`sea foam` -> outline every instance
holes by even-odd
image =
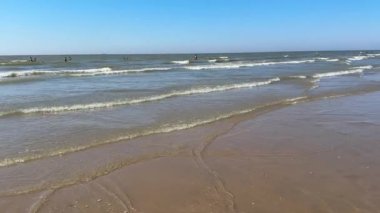
[[[188,66],[184,67],[185,69],[194,70],[198,70],[217,69],[236,69],[244,67],[266,66],[274,65],[289,64],[294,64],[311,63],[315,62],[314,58],[309,60],[289,61],[268,62],[246,63],[241,62],[237,63],[226,63],[216,64],[206,65],[192,66]]]
[[[190,60],[185,60],[181,61],[172,61],[173,64],[179,64],[183,65],[186,64],[190,64]]]
[[[164,94],[133,99],[115,100],[117,101],[104,102],[85,104],[68,105],[60,106],[38,107],[21,109],[13,111],[7,112],[0,112],[0,116],[3,116],[13,114],[20,114],[43,113],[56,113],[68,111],[92,110],[94,109],[109,108],[124,105],[129,105],[162,100],[165,99],[179,96],[183,96],[199,94],[203,94],[215,92],[219,92],[236,89],[241,89],[267,85],[281,80],[278,78],[274,78],[264,81],[235,84],[212,86],[208,86],[196,88],[192,88],[187,90],[174,91]]]
[[[26,77],[42,75],[52,75],[77,76],[86,76],[109,75],[114,75],[128,73],[148,72],[151,71],[163,71],[172,69],[173,68],[163,67],[144,68],[138,69],[113,70],[113,69],[109,67],[105,67],[103,68],[86,69],[68,70],[58,70],[54,71],[46,70],[32,70],[26,71],[4,72],[0,72],[0,78],[7,78]]]
[[[344,75],[355,74],[362,73],[366,70],[371,69],[374,67],[372,66],[364,66],[360,67],[355,67],[354,69],[350,70],[338,71],[334,72],[320,73],[313,75],[314,78],[319,78],[330,77]]]
[[[380,54],[369,54],[365,55],[362,55],[351,57],[346,60],[350,61],[358,61],[367,59],[376,57],[380,56]]]

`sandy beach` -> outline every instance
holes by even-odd
[[[1,32],[0,37],[0,213],[380,213],[380,27],[380,1],[318,1],[200,0],[184,1],[174,0],[146,1],[68,0],[64,1],[28,0],[4,0],[0,7]]]
[[[380,147],[378,133],[380,122],[380,93],[376,92],[362,95],[325,99],[277,107],[267,110],[242,115],[186,130],[143,137],[126,142],[111,144],[72,154],[31,162],[27,164],[0,169],[2,179],[1,188],[19,186],[19,194],[1,194],[0,207],[8,212],[143,212],[147,213],[176,212],[379,212],[380,187],[378,179],[380,172]],[[92,176],[83,175],[84,179],[72,179],[77,173],[93,172]],[[17,182],[11,182],[15,174],[27,177],[33,176],[33,179],[27,178],[22,182],[22,178],[17,178]],[[93,170],[101,161],[104,166],[100,175]],[[22,191],[23,185],[33,185],[35,181],[34,188]]]

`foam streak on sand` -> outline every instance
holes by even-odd
[[[154,129],[147,129],[141,132],[119,137],[105,141],[73,147],[70,147],[57,150],[51,150],[46,152],[42,154],[38,154],[26,156],[7,158],[0,160],[0,167],[4,167],[26,162],[40,159],[48,157],[52,157],[85,150],[94,147],[102,145],[114,143],[126,140],[129,140],[140,137],[163,133],[168,133],[176,131],[188,129],[225,119],[230,118],[234,116],[245,114],[256,111],[256,110],[283,104],[290,105],[298,103],[303,100],[307,100],[307,96],[300,97],[290,98],[251,108],[220,115],[218,116],[203,120],[197,120],[187,123],[181,123],[168,125],[166,124],[158,128]]]
[[[39,107],[23,109],[18,110],[9,112],[0,112],[0,116],[20,113],[24,114],[37,113],[55,113],[67,111],[71,111],[88,110],[114,107],[124,105],[137,104],[147,102],[157,101],[169,98],[180,96],[185,96],[189,95],[210,93],[215,92],[219,92],[236,89],[241,89],[267,85],[281,80],[278,78],[274,78],[264,81],[258,82],[254,82],[235,84],[202,87],[179,91],[174,91],[164,94],[153,96],[134,99],[116,100],[118,101],[105,102],[86,104],[82,104],[62,106],[43,107]]]

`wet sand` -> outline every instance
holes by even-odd
[[[1,187],[0,208],[8,212],[143,212],[147,213],[188,212],[380,212],[380,135],[380,92],[333,99],[320,100],[242,115],[187,130],[139,138],[119,143],[107,145],[58,157],[29,162],[23,165],[0,169]]]

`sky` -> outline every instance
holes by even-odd
[[[57,54],[132,54],[155,53],[195,53],[289,51],[320,50],[359,50],[380,49],[380,0],[374,0],[60,0],[2,0],[0,6],[0,55]]]

